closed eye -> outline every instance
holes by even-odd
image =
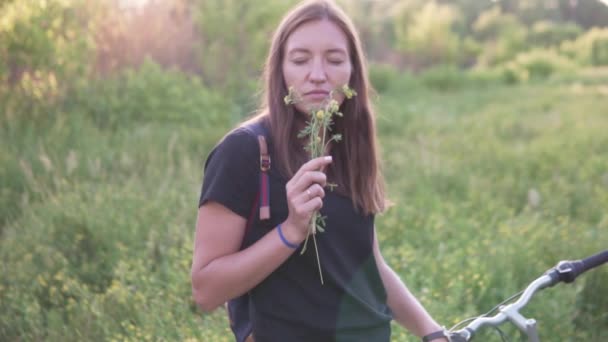
[[[343,64],[346,60],[347,56],[344,52],[340,51],[342,50],[336,51],[331,50],[328,54],[327,52],[326,58],[329,63],[333,65],[338,65]]]
[[[294,59],[296,60],[292,60],[292,64],[293,63],[296,65],[302,65],[304,64],[309,60],[305,59]]]

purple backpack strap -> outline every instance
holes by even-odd
[[[271,162],[270,155],[268,154],[268,150],[265,138],[263,135],[258,135],[258,141],[260,149],[260,190],[260,210],[259,215],[261,220],[266,220],[270,218],[270,209],[269,186],[268,171],[270,170]]]
[[[259,188],[251,209],[249,217],[247,221],[245,233],[241,248],[243,247],[245,241],[245,237],[254,221],[255,217],[255,211],[259,206],[259,216],[260,220],[266,220],[270,219],[270,186],[268,173],[271,166],[271,159],[268,150],[265,138],[263,135],[258,135],[258,140],[260,151],[260,171]]]
[[[260,148],[260,179],[259,188],[253,204],[247,221],[241,249],[244,247],[247,235],[255,219],[256,210],[259,206],[259,214],[260,220],[266,220],[270,218],[270,195],[268,170],[270,170],[271,162],[265,138],[263,135],[258,135],[258,141]],[[253,341],[252,332],[252,325],[250,317],[250,312],[249,293],[244,294],[227,302],[227,308],[230,322],[230,326],[235,336],[237,342],[248,342]]]

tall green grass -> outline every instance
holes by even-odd
[[[0,272],[0,340],[51,341],[114,340],[179,340],[232,341],[224,311],[202,315],[191,302],[189,271],[197,203],[204,161],[211,147],[236,121],[231,103],[195,81],[148,66],[141,72],[95,83],[71,93],[53,106],[30,108],[25,99],[4,98],[0,122]],[[431,313],[443,324],[450,325],[466,317],[484,313],[561,259],[581,258],[608,246],[608,113],[605,81],[579,83],[574,79],[509,87],[498,85],[453,88],[435,93],[411,80],[391,82],[378,98],[378,125],[390,198],[396,204],[376,221],[384,256]],[[605,267],[580,278],[573,286],[558,286],[542,293],[524,313],[538,319],[543,340],[581,341],[608,339],[608,271]],[[394,341],[418,341],[395,324]],[[500,341],[499,337],[485,332],[479,340]]]
[[[562,83],[479,89],[467,89],[446,93],[421,93],[416,89],[395,89],[381,98],[379,123],[390,192],[397,205],[378,220],[379,235],[388,258],[404,279],[441,322],[454,323],[468,316],[480,314],[524,287],[530,281],[559,260],[581,258],[608,247],[608,134],[608,109],[601,104],[606,98],[605,85],[582,86],[578,84]],[[604,269],[588,275],[572,287],[564,286],[548,290],[532,303],[526,313],[538,319],[542,337],[548,340],[602,340],[608,336],[608,307],[604,294],[608,289],[608,271]],[[497,337],[484,336],[485,340],[501,340]],[[406,336],[399,327],[397,336]],[[593,301],[582,304],[593,296]]]

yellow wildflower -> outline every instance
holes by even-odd
[[[346,84],[344,84],[342,88],[342,92],[343,92],[347,99],[351,99],[353,96],[357,95],[356,91],[352,89]]]
[[[338,112],[339,106],[337,101],[332,99],[329,103],[329,111],[332,113]]]

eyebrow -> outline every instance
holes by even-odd
[[[309,49],[303,48],[294,48],[288,52],[288,55],[290,55],[298,53],[305,53],[309,54],[311,53]],[[342,48],[331,48],[333,49],[328,49],[325,53],[329,54],[334,53],[338,53],[342,54],[347,55],[347,52]]]

